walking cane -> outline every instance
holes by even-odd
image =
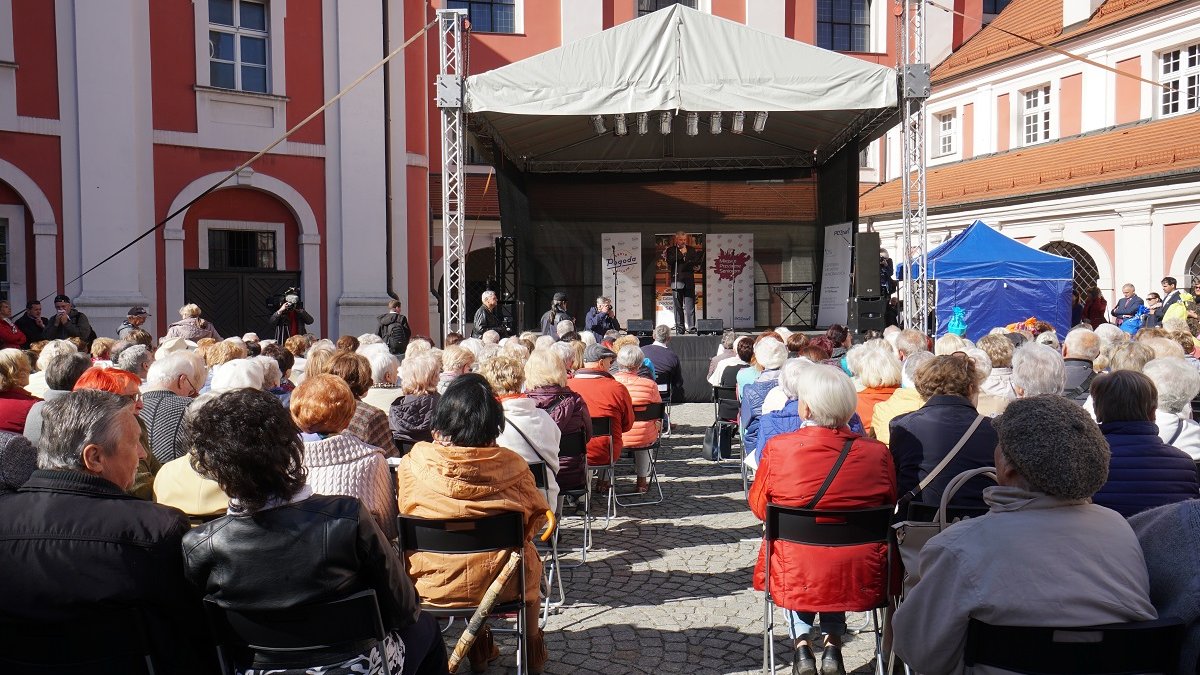
[[[501,593],[522,562],[522,556],[519,550],[511,550],[505,564],[496,578],[488,588],[478,607],[471,617],[464,631],[458,640],[448,663],[448,671],[456,674],[458,666],[471,648],[491,611],[497,602]],[[545,542],[556,528],[556,520],[552,511],[547,511],[548,524],[540,539]],[[524,594],[524,589],[520,589],[520,593]]]

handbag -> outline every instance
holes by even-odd
[[[984,475],[996,480],[995,467],[981,467],[962,472],[951,479],[941,497],[938,510],[934,519],[928,522],[908,520],[897,523],[892,526],[897,549],[905,572],[903,583],[903,592],[907,593],[920,579],[919,559],[920,551],[929,540],[946,529],[950,525],[967,517],[948,519],[949,504],[955,494],[969,481],[977,476]]]

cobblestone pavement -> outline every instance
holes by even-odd
[[[704,431],[714,418],[711,404],[688,404],[673,407],[674,432],[664,439],[657,465],[666,499],[662,504],[634,508],[618,507],[617,516],[605,530],[601,519],[594,530],[594,544],[586,565],[564,570],[567,604],[549,618],[545,633],[550,656],[546,673],[690,673],[761,673],[762,651],[763,595],[751,589],[751,576],[761,539],[761,525],[745,505],[739,468],[735,462],[713,464],[699,457]],[[861,636],[848,636],[843,652],[847,670],[871,673],[874,635],[866,630]],[[777,672],[790,673],[792,656],[782,610],[778,610],[775,630]],[[515,639],[497,636],[503,654],[488,672],[515,672]],[[566,518],[560,548],[578,545],[580,530],[576,518]],[[847,619],[852,629],[868,618],[866,614],[851,614]],[[631,467],[623,485],[632,488]],[[578,562],[578,554],[565,557],[564,562]],[[446,635],[450,646],[457,633]],[[465,662],[459,672],[469,672]]]

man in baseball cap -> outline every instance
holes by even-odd
[[[117,328],[117,339],[125,339],[129,333],[140,328],[146,321],[149,314],[147,310],[141,306],[130,307],[127,313],[127,319]]]
[[[634,417],[632,398],[625,386],[615,379],[609,371],[617,355],[602,344],[593,344],[585,348],[583,356],[584,367],[576,372],[568,382],[568,387],[582,397],[594,422],[598,418],[608,418],[611,424],[609,435],[594,435],[587,445],[588,464],[597,466],[610,464],[619,458],[623,447],[622,434],[632,428]],[[597,489],[602,493],[609,492],[612,483],[603,479],[597,483]]]
[[[49,340],[79,338],[88,346],[95,336],[90,325],[90,321],[85,314],[75,309],[69,296],[61,294],[54,297],[55,315],[50,320],[50,324],[43,334],[44,339]]]

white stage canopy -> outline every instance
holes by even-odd
[[[464,106],[474,134],[494,142],[521,170],[533,172],[643,171],[732,168],[776,168],[818,166],[846,145],[876,138],[898,120],[896,70],[767,33],[677,4],[555,49],[466,79]],[[616,116],[624,115],[627,134],[615,136]],[[721,134],[711,133],[712,113],[721,113]],[[661,134],[662,112],[671,112],[670,133]],[[734,113],[744,113],[742,133],[733,133]],[[688,113],[698,113],[697,129],[688,130]],[[647,113],[645,133],[639,133],[639,113]],[[761,132],[754,131],[756,117],[767,116]],[[597,133],[596,122],[604,125],[604,133]]]

